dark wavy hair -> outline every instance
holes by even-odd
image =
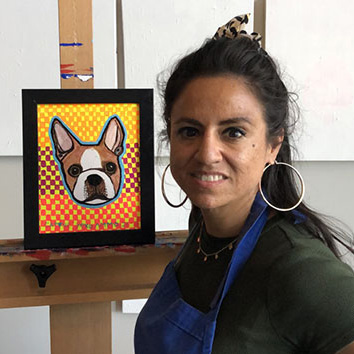
[[[169,140],[171,112],[174,103],[189,82],[197,77],[207,77],[223,75],[230,75],[242,78],[264,107],[264,115],[267,127],[267,138],[270,144],[275,137],[283,136],[284,140],[277,156],[277,161],[292,164],[292,152],[293,148],[290,143],[290,138],[299,116],[299,111],[296,101],[297,96],[288,91],[280,77],[279,68],[273,59],[260,47],[259,43],[244,36],[240,36],[234,39],[222,38],[216,40],[210,39],[205,42],[202,47],[181,59],[177,64],[167,82],[161,90],[164,102],[164,110],[163,114],[165,125],[165,129],[160,136],[165,140]],[[299,199],[299,194],[291,169],[281,166],[269,168],[262,178],[262,187],[273,204],[283,208],[296,204]],[[317,213],[302,202],[296,209],[307,217],[302,226],[310,233],[324,242],[338,258],[340,257],[334,238],[350,250],[354,252],[344,241],[347,237],[344,231],[321,214]],[[293,212],[283,212],[286,218],[293,220]],[[193,206],[194,211],[198,208]]]

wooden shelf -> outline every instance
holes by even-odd
[[[130,246],[117,246],[77,249],[55,250],[24,250],[22,240],[10,240],[2,241],[0,245],[0,281],[3,285],[0,289],[0,308],[62,304],[99,302],[135,298],[148,297],[152,289],[160,277],[167,263],[175,257],[186,237],[186,231],[156,233],[156,245]],[[36,276],[30,269],[31,264],[44,265],[50,265],[55,264],[56,270],[48,279],[45,288],[40,288]]]

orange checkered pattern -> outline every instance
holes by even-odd
[[[135,230],[141,228],[140,179],[140,159],[139,155],[140,143],[139,121],[140,117],[138,104],[39,104],[37,109],[38,127],[39,219],[39,234],[58,233],[69,233],[91,231],[120,230]],[[124,184],[119,198],[110,204],[97,208],[87,208],[77,204],[72,199],[64,186],[58,166],[53,156],[53,150],[49,136],[49,128],[51,120],[54,116],[58,116],[75,134],[82,142],[96,142],[105,123],[113,115],[118,115],[127,132],[126,150],[122,160],[124,168]]]

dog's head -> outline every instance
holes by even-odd
[[[95,143],[82,143],[58,117],[53,118],[49,132],[57,160],[63,176],[64,182],[72,197],[77,203],[87,206],[97,206],[111,202],[117,198],[120,192],[123,179],[120,158],[124,151],[124,145],[125,131],[123,126],[117,116],[113,116],[106,124],[99,140]]]

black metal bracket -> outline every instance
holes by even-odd
[[[36,275],[38,282],[40,288],[45,288],[48,278],[56,271],[56,267],[55,264],[49,266],[32,264],[29,269]]]

